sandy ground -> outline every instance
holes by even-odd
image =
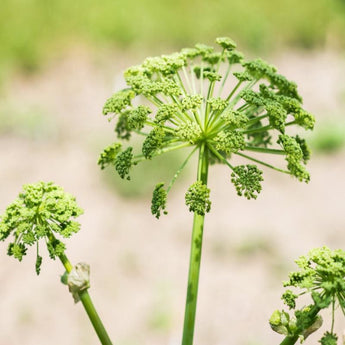
[[[3,103],[8,105],[8,116],[13,116],[12,111],[39,111],[43,114],[46,127],[34,135],[11,129],[0,136],[0,181],[0,212],[15,198],[23,184],[41,180],[54,181],[76,196],[85,213],[81,218],[82,230],[69,241],[67,254],[72,262],[86,261],[91,265],[91,295],[116,345],[176,345],[180,343],[188,266],[190,233],[192,218],[184,205],[184,190],[194,180],[192,175],[177,185],[169,200],[169,215],[157,221],[150,213],[150,195],[135,199],[123,199],[105,180],[96,163],[99,151],[113,140],[112,128],[101,115],[102,105],[111,92],[121,86],[121,69],[130,63],[119,55],[105,61],[74,52],[62,59],[54,61],[35,76],[14,78],[4,91]],[[294,266],[293,260],[313,247],[326,245],[332,248],[345,248],[344,229],[345,154],[341,151],[331,155],[314,155],[309,167],[313,180],[306,186],[287,176],[266,170],[262,194],[255,202],[237,198],[229,179],[229,172],[225,167],[214,166],[209,174],[212,193],[212,210],[206,221],[195,340],[196,345],[261,345],[278,344],[281,337],[270,330],[268,319],[274,310],[281,307],[281,282]],[[66,287],[58,281],[64,270],[59,262],[53,262],[46,257],[39,278],[34,274],[34,257],[32,252],[20,263],[5,255],[6,245],[0,244],[0,345],[87,345],[99,343],[80,304],[74,305]],[[306,108],[316,114],[317,119],[344,117],[344,60],[335,53],[304,54],[289,53],[271,58],[281,71],[299,84]],[[337,329],[345,329],[344,320],[339,318]],[[310,336],[309,344],[315,344],[318,338]]]

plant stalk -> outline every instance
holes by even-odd
[[[288,336],[285,338],[284,339],[280,344],[281,345],[293,345],[297,342],[299,338],[297,334],[296,336],[288,337]]]
[[[94,306],[90,296],[87,289],[79,292],[79,297],[90,320],[99,339],[102,345],[113,345],[98,314]],[[58,255],[60,260],[68,273],[70,273],[73,268],[72,264],[70,262],[65,254]]]
[[[202,248],[202,243],[204,223],[204,215],[201,215],[194,213],[193,227],[191,245],[189,269],[186,303],[185,308],[184,324],[182,341],[182,345],[192,345],[193,342],[195,323],[197,300],[198,289],[200,268]],[[205,144],[200,146],[197,176],[197,180],[202,182],[203,184],[207,185],[208,169],[209,164],[208,159],[208,150]]]
[[[306,325],[306,327],[298,329],[296,332],[297,335],[291,336],[286,336],[282,342],[281,341],[280,345],[294,345],[299,339],[299,334],[300,334],[309,327],[311,327],[315,321],[315,319],[320,311],[320,308],[315,305],[311,308],[311,309],[309,313],[311,321],[309,325]]]

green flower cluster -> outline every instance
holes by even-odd
[[[80,224],[73,219],[77,217],[83,213],[83,209],[79,208],[74,197],[66,192],[60,187],[50,182],[41,182],[34,184],[30,184],[24,185],[23,190],[15,201],[7,207],[6,211],[0,218],[0,240],[3,241],[13,234],[14,240],[8,245],[8,255],[13,256],[20,261],[26,253],[29,246],[36,244],[37,248],[36,271],[39,275],[42,258],[39,254],[39,240],[44,239],[47,245],[50,257],[54,259],[64,253],[65,249],[64,243],[54,237],[57,234],[64,238],[69,237],[80,230]]]
[[[335,250],[333,251],[326,247],[313,249],[305,256],[301,256],[296,262],[299,268],[298,271],[290,273],[288,281],[284,282],[284,286],[295,289],[296,293],[289,289],[283,293],[282,298],[285,304],[291,309],[295,310],[295,318],[291,318],[287,312],[283,311],[275,311],[270,320],[271,327],[277,332],[291,337],[298,336],[303,339],[321,326],[320,317],[316,315],[323,309],[331,307],[332,311],[332,324],[330,332],[326,332],[319,342],[324,345],[337,345],[337,336],[334,332],[334,318],[335,308],[339,307],[345,316],[345,251],[341,250]],[[299,296],[310,293],[313,304],[300,310],[296,309],[296,301]],[[317,323],[318,327],[315,327]]]
[[[166,209],[165,211],[166,206],[166,202],[167,194],[166,190],[162,187],[164,187],[164,183],[161,183],[157,184],[153,192],[153,194],[151,206],[151,210],[152,214],[156,216],[157,220],[160,216],[162,211],[165,215],[166,213]]]
[[[186,204],[189,208],[189,211],[194,212],[195,212],[200,215],[205,215],[205,213],[210,211],[211,203],[209,199],[210,191],[210,189],[200,181],[197,181],[190,186],[186,194],[185,198]]]
[[[203,44],[198,44],[193,48],[186,48],[177,53],[147,58],[142,64],[128,68],[123,75],[128,87],[115,93],[106,102],[102,112],[111,120],[116,118],[115,131],[119,140],[129,140],[134,134],[144,137],[141,152],[136,152],[130,147],[122,149],[122,144],[115,143],[105,149],[100,158],[99,163],[102,169],[107,165],[113,165],[121,177],[129,179],[131,167],[135,164],[173,150],[191,148],[192,152],[197,148],[205,147],[209,162],[218,162],[226,165],[231,169],[230,180],[234,183],[237,193],[249,199],[256,198],[261,189],[262,173],[254,163],[264,166],[295,176],[298,180],[308,182],[310,178],[305,168],[310,152],[304,140],[299,137],[288,134],[289,127],[297,126],[307,129],[313,129],[315,118],[302,107],[302,99],[297,90],[296,84],[277,72],[276,68],[260,59],[245,60],[243,54],[236,50],[236,44],[229,38],[223,37],[216,40],[219,50]],[[158,217],[157,209],[165,210],[167,194],[172,186],[171,182],[163,199],[162,184],[156,185],[153,212]],[[264,161],[262,157],[264,153],[284,155],[287,163],[287,167],[276,167]],[[253,164],[234,166],[228,161],[236,156]],[[157,200],[161,200],[161,206],[157,205]],[[158,189],[161,197],[157,199]]]

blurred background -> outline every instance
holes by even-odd
[[[270,330],[268,320],[274,309],[281,308],[281,282],[294,267],[293,260],[313,247],[325,245],[344,249],[345,135],[345,38],[345,0],[288,0],[196,1],[118,0],[89,1],[2,0],[0,15],[0,213],[15,198],[24,183],[53,180],[75,196],[86,212],[81,218],[82,230],[69,241],[67,254],[72,262],[86,261],[91,265],[91,295],[116,345],[179,345],[181,336],[189,255],[189,246],[192,217],[184,205],[184,192],[194,179],[195,169],[185,170],[168,200],[169,215],[157,221],[150,213],[150,200],[153,187],[157,182],[168,180],[183,158],[178,154],[134,169],[131,182],[121,180],[111,171],[100,171],[96,164],[100,151],[114,140],[113,127],[101,114],[103,104],[113,91],[123,87],[122,71],[127,67],[139,63],[148,55],[169,53],[199,42],[212,44],[217,36],[231,36],[248,57],[260,56],[277,66],[280,73],[297,82],[306,109],[315,114],[317,121],[315,131],[301,134],[308,138],[314,153],[309,167],[311,182],[306,185],[284,175],[265,170],[263,192],[255,202],[237,198],[226,168],[213,166],[210,173],[212,212],[207,216],[200,282],[195,345],[263,345],[280,343],[281,337]],[[64,271],[60,263],[45,259],[39,278],[34,273],[34,255],[29,253],[20,264],[6,255],[6,244],[0,244],[0,345],[73,345],[99,344],[80,304],[74,306],[71,297],[59,280]],[[340,320],[336,327],[342,332],[345,328],[344,320]],[[317,343],[318,335],[310,337],[309,343]]]

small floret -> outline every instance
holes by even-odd
[[[225,109],[228,105],[228,102],[219,97],[212,97],[207,100],[207,103],[209,103],[211,107],[211,110],[216,111],[221,111]]]
[[[209,198],[210,194],[210,189],[204,184],[200,180],[191,185],[186,193],[185,198],[186,205],[189,207],[189,211],[197,213],[199,215],[205,215],[205,213],[210,211],[211,206],[211,202]]]
[[[287,167],[291,174],[297,178],[298,180],[302,182],[303,181],[307,183],[310,181],[310,175],[303,165],[298,162],[297,163],[293,157],[286,156],[288,157],[286,159],[288,163]]]
[[[303,109],[299,100],[298,99],[286,96],[278,96],[278,100],[283,106],[289,114],[293,115],[296,123],[306,129],[312,129],[314,128],[315,120],[314,116]]]
[[[246,69],[246,70],[253,78],[258,80],[262,78],[269,79],[269,81],[273,74],[274,75],[277,70],[276,69],[273,65],[268,64],[268,63],[261,59],[256,59],[243,63],[243,65]]]
[[[295,309],[296,305],[296,300],[298,296],[295,294],[290,290],[287,290],[283,293],[282,298],[282,299],[287,306],[291,309]]]
[[[219,74],[215,72],[204,71],[204,74],[203,74],[205,78],[206,78],[211,82],[220,81],[222,78],[223,77]]]
[[[269,80],[273,86],[277,87],[279,90],[279,94],[296,99],[300,102],[302,102],[302,97],[298,94],[297,90],[297,86],[295,82],[290,81],[285,77],[282,75],[275,73],[273,73],[269,75]]]
[[[233,40],[228,37],[220,37],[216,39],[216,43],[218,44],[224,49],[228,50],[232,50],[236,48],[236,44]]]
[[[130,89],[126,89],[116,93],[111,97],[107,100],[103,108],[103,114],[106,115],[110,113],[118,114],[127,107],[131,105],[131,100],[135,97],[135,93]]]
[[[41,270],[41,267],[43,259],[40,255],[37,255],[35,265],[35,270],[37,275],[39,275]]]
[[[259,94],[252,90],[244,90],[240,92],[240,97],[248,103],[248,104],[253,105],[257,107],[262,106],[265,104],[265,101],[263,97]]]
[[[141,75],[145,74],[146,71],[145,70],[142,66],[143,65],[135,65],[137,66],[132,66],[128,68],[124,71],[124,77],[126,78],[128,77]]]
[[[308,146],[305,139],[301,138],[298,135],[294,137],[296,141],[300,147],[302,151],[303,157],[303,161],[305,164],[309,161],[311,154],[310,148]]]
[[[180,69],[184,66],[186,62],[186,56],[180,53],[174,53],[170,55],[164,55],[160,57],[150,57],[145,60],[142,66],[148,72],[146,73],[152,74],[156,72],[162,73],[162,75],[167,76],[174,75]]]
[[[210,46],[203,44],[197,43],[195,46],[195,47],[198,51],[200,56],[201,55],[204,56],[204,55],[212,53],[214,50],[214,48]]]
[[[246,71],[242,72],[234,72],[233,74],[240,82],[251,81],[253,80],[253,77]]]
[[[269,122],[272,127],[277,129],[282,133],[284,133],[285,129],[285,124],[287,117],[287,112],[280,103],[272,101],[268,103],[265,107],[269,118]]]
[[[229,63],[230,65],[235,64],[243,63],[242,62],[244,58],[244,55],[240,52],[235,50],[231,51],[226,51],[226,55]]]
[[[184,110],[194,110],[198,108],[199,108],[202,103],[203,99],[202,95],[198,95],[189,95],[182,99],[181,103]]]
[[[228,153],[234,153],[244,149],[245,145],[245,141],[244,136],[241,132],[234,130],[236,131],[222,131],[218,133],[214,140],[216,143],[216,149]]]
[[[303,153],[300,146],[296,140],[296,139],[288,135],[281,134],[283,135],[279,135],[279,138],[277,142],[278,143],[282,146],[287,155],[292,157],[297,161],[301,161],[303,158]]]
[[[139,95],[140,94],[144,95],[146,97],[153,96],[161,92],[162,92],[163,87],[161,82],[158,82],[150,80],[146,75],[137,75],[133,76],[130,76],[126,77],[126,83],[132,88],[135,93]]]
[[[301,126],[306,129],[310,129],[310,130],[314,128],[315,120],[314,116],[306,111],[302,109],[298,112],[297,112],[294,114],[295,122]]]
[[[259,85],[260,94],[265,100],[272,101],[280,102],[280,98],[285,96],[278,96],[277,93],[273,92],[273,90],[265,84],[264,85],[263,83]]]
[[[18,243],[11,243],[8,248],[7,254],[10,256],[12,256],[19,261],[22,261],[23,256],[25,256],[27,251],[27,250],[26,246],[22,243],[16,244]]]
[[[113,144],[105,148],[101,154],[99,159],[98,162],[98,166],[99,164],[102,170],[107,166],[115,163],[115,159],[117,155],[121,150],[122,145],[120,144],[122,143],[113,143]]]
[[[301,105],[300,101],[299,101],[296,99],[291,97],[283,96],[279,95],[278,98],[279,101],[287,111],[288,113],[293,115],[300,112],[302,108]]]
[[[174,117],[175,114],[178,113],[179,109],[177,105],[173,103],[168,103],[166,104],[162,104],[158,109],[157,113],[155,117],[155,122],[160,125],[164,125],[164,123]]]
[[[185,56],[187,58],[193,59],[200,55],[200,51],[198,49],[194,48],[184,48],[181,50],[181,54]]]
[[[161,216],[161,212],[163,212],[163,214],[167,214],[166,208],[167,194],[166,190],[162,187],[164,187],[164,183],[160,183],[156,185],[154,190],[153,193],[151,205],[151,212],[157,219]]]
[[[256,199],[262,188],[261,183],[263,181],[262,172],[258,169],[256,165],[241,165],[234,168],[231,177],[231,182],[234,183],[236,189],[239,196],[244,196],[248,199]]]
[[[325,332],[324,336],[322,337],[320,341],[321,345],[337,345],[337,342],[338,338],[336,334],[328,332]]]
[[[213,52],[211,53],[207,53],[202,57],[202,61],[204,61],[210,64],[210,65],[214,65],[218,63],[222,58],[223,60],[223,55],[221,53],[217,52]]]
[[[167,79],[162,82],[161,81],[161,85],[162,93],[167,96],[180,96],[182,93],[180,86],[173,81],[168,79]]]
[[[115,161],[115,168],[119,175],[122,179],[127,178],[127,180],[130,180],[129,171],[133,164],[132,162],[133,156],[133,152],[132,154],[133,149],[132,147],[128,147],[127,149],[121,152],[116,156]]]
[[[164,129],[160,127],[155,127],[149,134],[146,138],[143,143],[142,150],[143,155],[148,159],[151,159],[156,151],[162,146],[165,135]]]
[[[243,113],[242,112],[231,109],[224,111],[221,116],[222,119],[225,123],[233,128],[244,128],[246,124],[248,121],[248,117]]]
[[[304,167],[300,162],[303,161],[304,157],[301,147],[295,138],[291,137],[287,135],[280,135],[277,143],[281,144],[286,153],[286,160],[288,163],[288,169],[293,176],[297,177],[299,181],[309,182],[310,178],[309,174]]]
[[[130,112],[130,110],[125,110],[127,111],[122,112],[118,118],[115,128],[115,132],[117,133],[117,137],[120,139],[129,140],[131,136],[131,129],[129,128],[128,121],[128,116]]]
[[[202,133],[202,132],[198,124],[194,122],[190,122],[188,123],[184,123],[177,128],[176,128],[175,132],[176,136],[182,139],[182,140],[190,142],[191,144],[195,144],[200,137]]]
[[[147,119],[148,115],[152,112],[150,108],[146,106],[142,105],[139,105],[138,107],[129,112],[127,121],[129,129],[135,129],[139,130],[143,128]]]

